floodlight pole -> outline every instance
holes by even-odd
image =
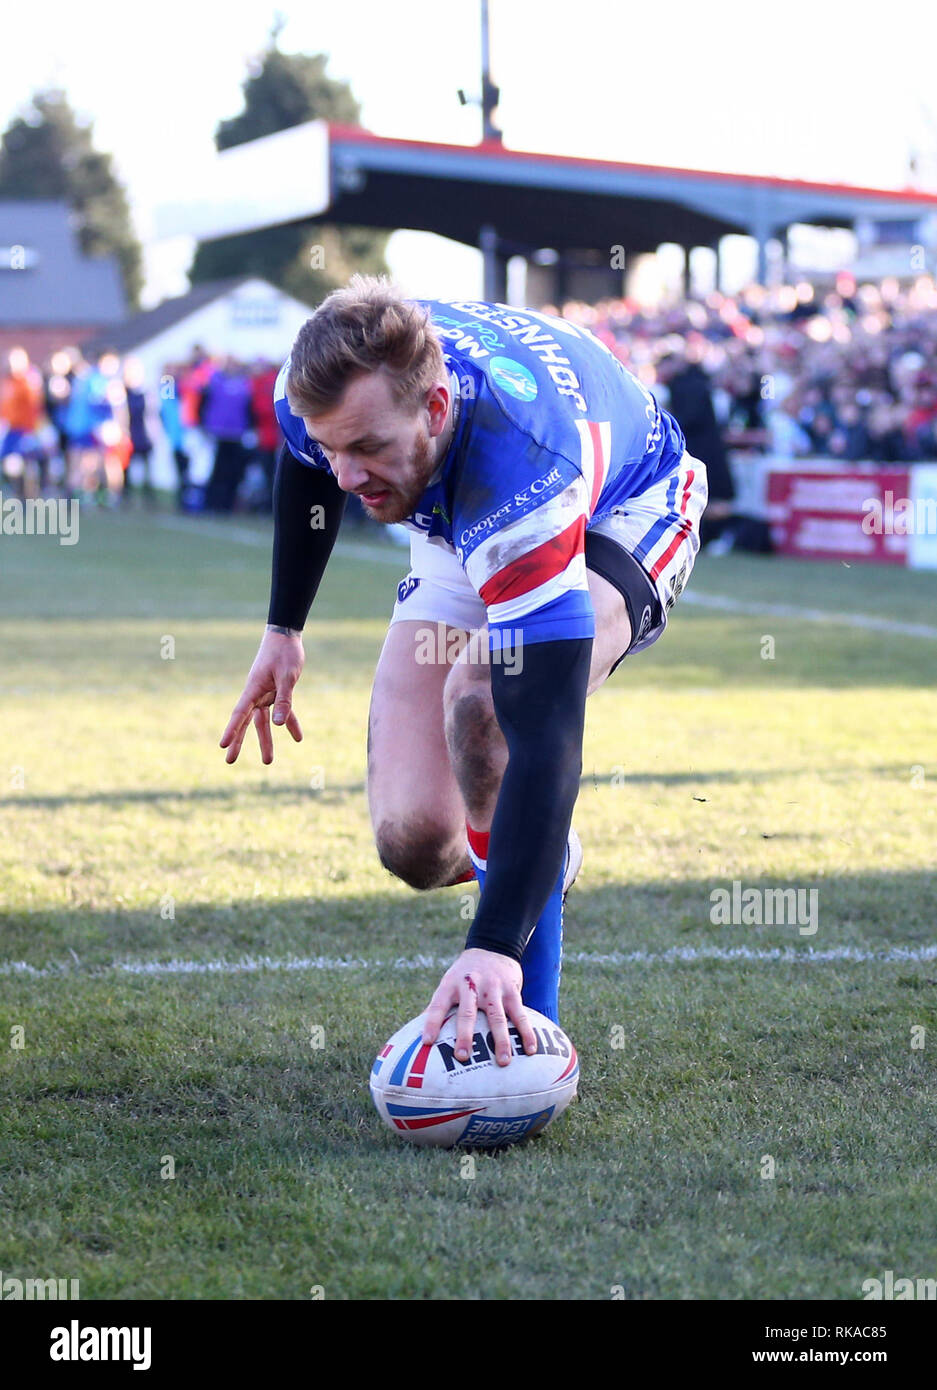
[[[490,38],[488,0],[481,0],[481,101],[483,132],[482,137],[484,142],[502,143],[502,133],[493,121],[493,113],[499,103],[500,93],[498,88],[490,79]],[[480,228],[479,243],[483,258],[483,295],[486,300],[499,301],[506,298],[506,268],[498,254],[498,237],[496,228],[489,223]]]
[[[503,138],[500,129],[495,125],[492,117],[500,98],[499,88],[490,80],[490,38],[488,0],[481,0],[481,51],[482,73],[482,97],[481,101],[483,122],[483,140],[501,143]]]

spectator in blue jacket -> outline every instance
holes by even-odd
[[[205,510],[227,514],[233,510],[237,492],[247,464],[249,436],[253,425],[250,376],[233,356],[227,356],[223,366],[210,377],[202,397],[198,421],[215,442],[214,467],[207,487]]]

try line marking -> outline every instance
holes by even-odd
[[[727,596],[702,592],[691,589],[681,594],[680,603],[744,616],[777,617],[931,640],[937,640],[937,627],[923,624],[908,623],[861,613],[846,613],[781,604],[750,603]],[[272,537],[268,534],[229,524],[161,516],[153,524],[175,531],[191,533],[220,541],[230,541],[268,549],[272,548]],[[366,544],[339,541],[334,552],[335,557],[361,560],[368,563],[391,565],[402,574],[408,569],[407,551],[402,548],[390,548],[386,551]]]
[[[162,529],[191,534],[223,542],[229,541],[272,551],[272,531],[262,531],[235,524],[194,519],[190,521],[175,516],[163,516],[154,519],[153,525]],[[374,546],[352,542],[339,541],[333,553],[336,558],[354,558],[375,563],[392,565],[404,574],[409,567],[409,547],[388,545],[386,552]]]
[[[383,959],[356,957],[276,957],[243,955],[235,959],[192,960],[175,958],[167,961],[116,961],[104,966],[83,968],[77,955],[73,960],[38,967],[22,961],[0,961],[0,976],[17,976],[31,979],[75,976],[79,974],[94,978],[118,975],[157,977],[176,975],[223,975],[269,971],[300,972],[308,971],[339,972],[390,969],[401,971],[446,969],[452,962],[452,956],[421,955]],[[853,963],[920,963],[937,961],[937,944],[913,947],[894,947],[878,950],[847,946],[819,950],[809,947],[799,950],[792,947],[761,948],[739,947],[672,947],[660,952],[571,952],[564,956],[564,965],[591,967],[688,963],[712,961],[725,962],[798,964]]]
[[[916,637],[932,640],[937,639],[937,627],[897,621],[866,614],[844,613],[780,604],[749,603],[730,597],[688,590],[682,594],[679,602],[735,614],[788,618],[819,623],[833,624],[897,635]]]

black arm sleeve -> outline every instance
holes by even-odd
[[[333,548],[343,514],[346,496],[330,472],[300,464],[284,442],[278,459],[273,489],[274,534],[271,595],[267,623],[302,630]]]
[[[519,962],[560,870],[581,775],[585,702],[591,664],[592,638],[533,643],[523,646],[523,667],[519,672],[492,660],[491,679],[495,712],[510,753],[491,828],[487,873],[478,910],[465,945],[508,955]]]

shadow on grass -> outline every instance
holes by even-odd
[[[349,796],[363,796],[366,792],[365,781],[328,784],[320,789],[312,789],[305,783],[274,784],[241,782],[230,787],[133,789],[37,796],[17,795],[0,797],[0,808],[58,810],[71,806],[136,804],[155,805],[165,802],[231,804],[255,796],[270,801],[308,800],[312,804],[336,804]],[[768,782],[805,775],[812,779],[817,775],[816,766],[807,765],[793,768],[700,770],[696,771],[630,771],[618,766],[610,771],[586,770],[580,780],[581,787],[662,785],[666,786],[743,785]],[[908,763],[874,766],[838,766],[824,772],[824,782],[846,782],[858,777],[876,776],[908,780],[911,767]]]
[[[319,804],[337,803],[349,795],[363,795],[366,789],[364,781],[332,785],[313,790],[305,783],[274,785],[241,782],[230,787],[142,790],[135,789],[39,796],[8,796],[0,798],[0,809],[6,806],[24,808],[54,810],[83,805],[158,804],[163,802],[234,803],[256,795],[266,800],[305,800]]]
[[[268,968],[333,972],[379,970],[400,973],[433,968],[435,960],[455,958],[468,931],[467,906],[476,895],[472,884],[418,894],[404,888],[374,863],[374,894],[300,898],[247,898],[228,904],[178,901],[173,906],[174,917],[164,919],[157,900],[151,910],[83,907],[4,913],[0,974],[4,990],[38,977],[29,970],[10,972],[9,962],[22,962],[47,978],[105,973],[146,979],[147,971],[124,970],[122,964],[178,962],[179,975],[239,974]],[[566,903],[566,952],[664,952],[671,948],[827,949],[850,947],[885,953],[894,947],[927,947],[935,943],[932,873],[920,870],[900,873],[856,873],[829,878],[805,874],[794,879],[748,873],[740,876],[740,892],[759,889],[760,905],[749,897],[748,917],[728,925],[712,921],[715,903],[726,902],[733,914],[733,878],[688,876],[598,887],[575,884]],[[801,897],[770,898],[780,922],[768,922],[767,890],[795,890]],[[810,891],[817,891],[815,915],[810,917]]]

